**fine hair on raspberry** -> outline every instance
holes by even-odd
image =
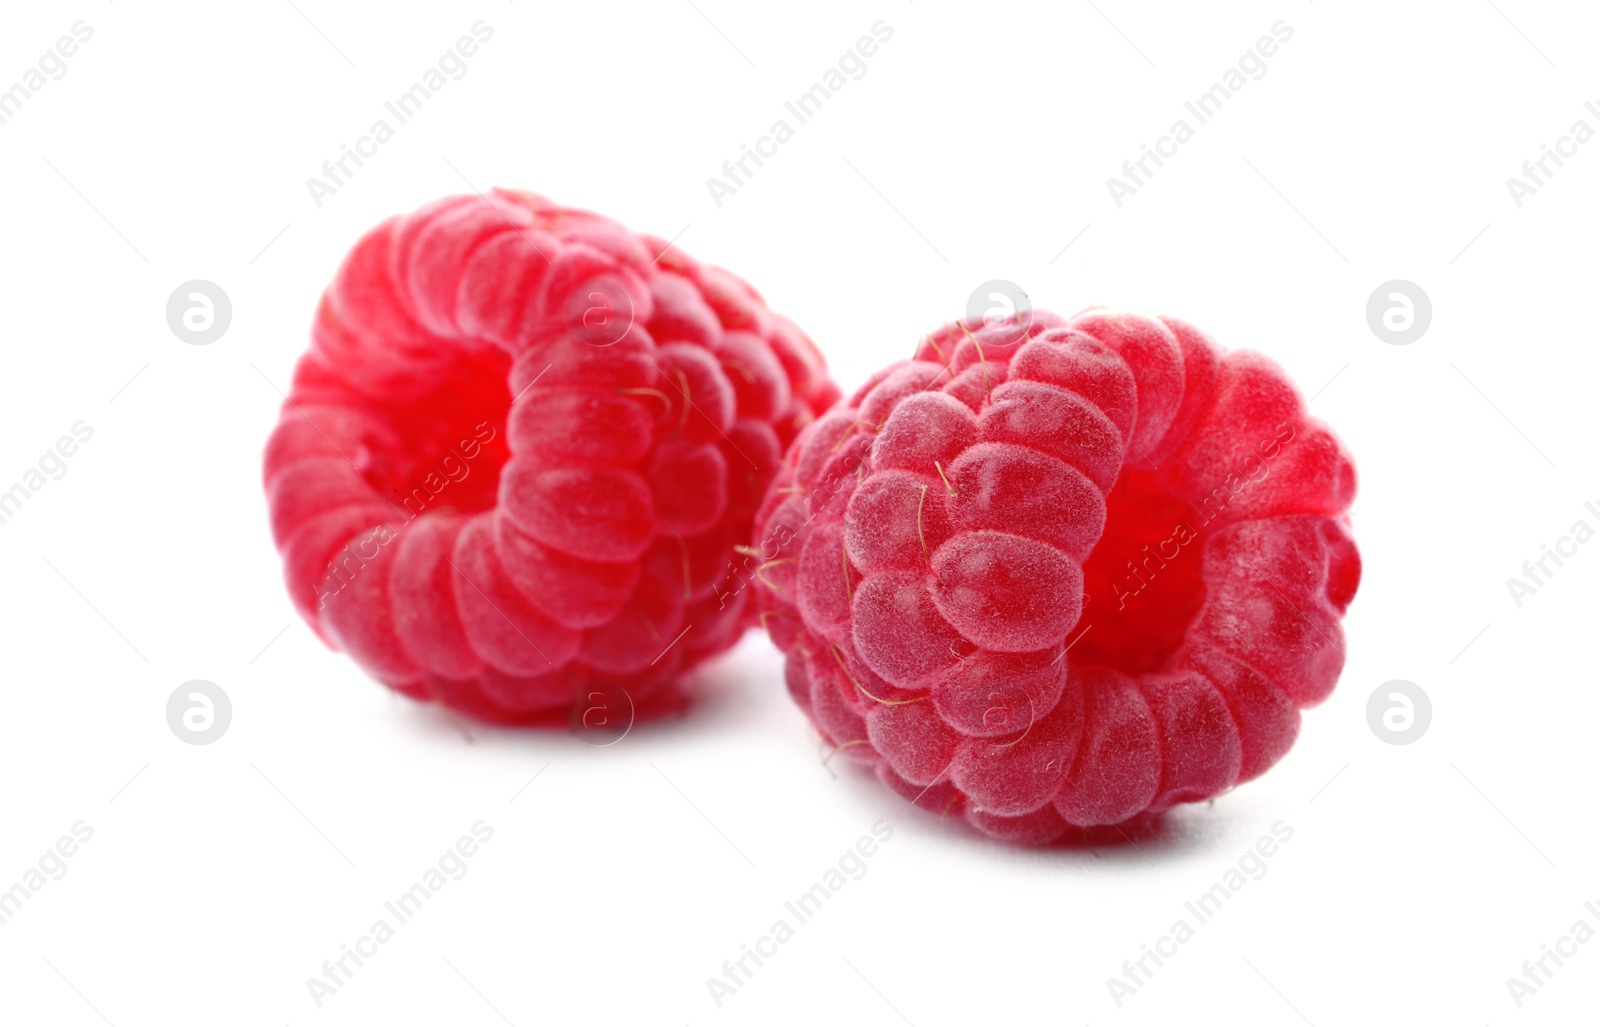
[[[1038,845],[1105,825],[1145,824],[1177,804],[1205,800],[1263,773],[1289,751],[1305,710],[1329,696],[1345,660],[1341,619],[1357,588],[1361,569],[1347,514],[1355,492],[1354,463],[1330,430],[1314,418],[1283,371],[1262,355],[1223,348],[1183,321],[1092,309],[1069,319],[1034,310],[1030,323],[958,321],[922,337],[913,359],[890,365],[799,433],[756,518],[751,573],[770,635],[785,654],[788,690],[835,751],[868,767],[906,800],[1005,840]]]
[[[521,192],[445,199],[376,227],[348,255],[315,314],[310,349],[302,356],[263,462],[272,529],[295,606],[318,634],[392,689],[498,723],[559,723],[593,689],[603,689],[638,717],[680,706],[682,673],[733,644],[755,616],[746,594],[726,595],[725,577],[785,449],[800,429],[839,397],[812,342],[740,279],[606,218]]]

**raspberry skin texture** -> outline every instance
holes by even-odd
[[[318,635],[392,689],[496,723],[564,725],[590,702],[638,717],[682,708],[681,674],[732,645],[755,618],[754,605],[723,582],[786,448],[800,429],[839,397],[814,344],[743,281],[601,216],[523,193],[497,190],[492,195],[451,197],[381,224],[354,246],[324,296],[263,462],[271,526],[294,604]]]
[[[1068,320],[1037,309],[1028,327],[956,321],[922,338],[914,358],[886,368],[799,433],[757,516],[749,570],[770,635],[786,656],[788,690],[834,750],[864,765],[907,801],[1002,840],[1036,845],[1123,825],[1145,827],[1176,804],[1205,800],[1263,773],[1287,752],[1299,731],[1300,711],[1326,700],[1344,664],[1340,621],[1358,586],[1361,568],[1347,514],[1355,493],[1354,463],[1329,428],[1311,417],[1285,372],[1257,353],[1226,350],[1183,321],[1091,309]]]

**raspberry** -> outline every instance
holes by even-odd
[[[447,199],[382,224],[358,242],[325,295],[264,461],[272,528],[293,601],[316,632],[392,689],[497,722],[556,723],[597,687],[639,715],[676,707],[683,697],[671,683],[690,667],[730,646],[755,617],[741,594],[728,599],[724,577],[786,448],[799,429],[838,397],[813,344],[742,281],[602,217],[519,192]]]
[[[1069,832],[1151,820],[1174,805],[1206,799],[1261,774],[1286,753],[1299,729],[1300,711],[1327,698],[1345,662],[1340,620],[1356,589],[1361,569],[1346,513],[1355,493],[1354,464],[1329,429],[1311,416],[1279,367],[1253,352],[1224,352],[1203,333],[1179,321],[1092,310],[1067,320],[1037,310],[1029,327],[957,322],[924,337],[914,359],[891,366],[799,433],[756,518],[757,583],[766,626],[786,656],[788,688],[829,744],[868,767],[902,797],[1001,839],[1043,845]]]

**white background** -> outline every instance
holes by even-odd
[[[95,35],[0,132],[0,300],[6,337],[0,387],[0,488],[8,487],[79,419],[95,436],[0,532],[4,656],[0,888],[11,886],[79,819],[95,834],[0,932],[0,1021],[21,1024],[587,1024],[1352,1023],[1570,1024],[1600,999],[1600,943],[1590,942],[1518,1010],[1505,983],[1597,904],[1595,594],[1600,545],[1588,545],[1518,609],[1505,582],[1600,500],[1594,445],[1597,140],[1517,208],[1504,182],[1600,100],[1595,10],[1555,2],[1146,4],[736,3],[164,3],[11,4],[0,37],[0,85],[13,81],[80,18]],[[1180,317],[1281,361],[1355,453],[1361,485],[1353,516],[1366,574],[1348,617],[1349,660],[1339,687],[1270,774],[1209,804],[1177,811],[1159,840],[1093,852],[1010,850],[911,808],[839,759],[823,767],[817,737],[784,693],[776,652],[757,635],[695,677],[703,700],[690,716],[596,749],[568,735],[464,727],[386,692],[317,641],[288,605],[260,494],[260,455],[323,286],[360,232],[432,198],[498,184],[604,212],[745,276],[819,341],[846,390],[963,308],[977,283],[1005,277],[1064,315],[1094,302]],[[454,81],[319,210],[304,185],[479,18],[495,33]],[[1295,33],[1254,80],[1119,210],[1104,184],[1281,18]],[[704,184],[881,18],[895,33],[852,81],[719,210]],[[894,838],[720,1010],[705,985],[880,818]],[[306,986],[478,819],[494,839],[319,1010]],[[1294,838],[1120,1010],[1106,986],[1279,819]],[[187,346],[167,329],[166,297],[192,278],[215,280],[233,298],[233,326],[215,345]],[[1433,299],[1433,324],[1417,344],[1392,347],[1369,331],[1364,307],[1377,284],[1414,280]],[[215,744],[188,746],[167,728],[167,696],[194,677],[215,681],[232,697],[233,725]],[[1367,725],[1368,696],[1401,677],[1432,697],[1433,724],[1414,745],[1386,745]]]

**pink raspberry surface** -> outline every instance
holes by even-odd
[[[603,217],[521,193],[497,191],[490,196],[453,197],[383,223],[357,243],[324,296],[263,463],[271,526],[294,603],[318,634],[392,689],[498,723],[560,722],[596,688],[624,691],[638,716],[678,706],[683,696],[672,684],[685,670],[732,645],[754,617],[742,594],[726,600],[724,578],[785,449],[800,428],[839,397],[812,342],[740,279]]]
[[[749,568],[771,637],[785,653],[788,689],[835,751],[872,768],[895,792],[936,814],[959,816],[989,836],[1040,845],[1079,829],[1148,820],[1177,804],[1204,800],[1263,773],[1287,752],[1299,730],[1300,711],[1327,698],[1344,664],[1341,618],[1357,588],[1361,568],[1346,514],[1355,493],[1354,464],[1330,430],[1312,417],[1284,372],[1258,353],[1227,351],[1184,322],[1095,309],[1068,320],[1037,310],[1029,326],[957,322],[924,337],[914,359],[893,364],[799,433],[758,514]]]

